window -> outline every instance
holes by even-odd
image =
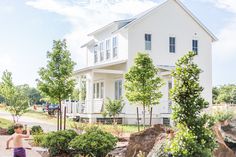
[[[113,51],[113,57],[117,57],[117,37],[113,37],[112,41]]]
[[[122,80],[116,80],[115,83],[115,99],[121,99],[122,95]]]
[[[106,40],[106,59],[110,59],[110,48],[111,50],[110,43],[110,39],[108,40]]]
[[[93,98],[97,97],[96,96],[96,88],[94,87],[96,87],[94,82],[93,87]]]
[[[98,59],[98,54],[97,49],[98,51],[98,46],[96,44],[94,47],[94,63],[97,63]]]
[[[192,40],[192,51],[196,53],[197,55],[198,53],[198,40]]]
[[[151,50],[151,34],[145,34],[145,50]]]
[[[100,93],[99,87],[99,83],[96,83],[96,98],[99,98],[99,91]]]
[[[100,61],[103,61],[104,59],[104,43],[102,41],[100,44]]]
[[[169,37],[169,52],[171,53],[175,53],[176,49],[175,51],[175,41],[176,43],[175,37]]]
[[[99,99],[100,97],[101,99],[104,98],[104,82],[97,82],[93,84],[93,98]]]
[[[100,92],[100,98],[104,98],[104,84],[105,83],[101,82],[101,89],[100,87],[101,91],[100,90],[101,94]]]

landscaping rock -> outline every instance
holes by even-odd
[[[225,142],[227,146],[233,150],[235,153],[236,149],[236,119],[232,119],[234,120],[228,121],[227,125],[225,125],[221,126],[221,132]]]
[[[131,134],[125,157],[136,157],[137,155],[140,151],[142,152],[147,156],[152,149],[155,144],[157,139],[159,135],[165,132],[165,129],[163,125],[161,125],[157,124],[159,125],[154,125],[154,127],[149,128],[143,131],[137,133]]]
[[[213,128],[213,132],[215,133],[217,142],[218,144],[218,148],[213,152],[214,156],[215,157],[236,157],[236,156],[233,150],[230,149],[226,144],[224,140],[224,137],[222,135],[221,125],[220,124],[216,124]]]
[[[168,155],[164,150],[166,145],[165,145],[167,141],[168,140],[167,135],[166,133],[161,133],[157,138],[153,148],[152,149],[147,156],[148,157],[167,157]]]

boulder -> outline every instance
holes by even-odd
[[[152,149],[147,156],[148,157],[166,157],[169,155],[164,151],[165,149],[166,143],[168,139],[167,134],[165,133],[161,133],[157,138],[153,148]]]
[[[218,148],[213,152],[214,156],[215,157],[236,157],[236,156],[233,150],[229,148],[226,144],[224,140],[224,137],[222,135],[221,125],[220,124],[216,124],[213,128],[213,131],[216,137],[217,142],[218,144]]]
[[[146,157],[150,151],[151,151],[153,147],[156,142],[157,137],[161,134],[165,132],[165,129],[163,125],[161,125],[157,124],[159,125],[154,125],[154,126],[143,131],[132,134],[131,134],[128,145],[125,157],[136,157],[139,152],[141,152],[145,154]]]

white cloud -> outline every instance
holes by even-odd
[[[65,37],[68,41],[68,45],[72,52],[72,56],[78,63],[79,67],[83,65],[85,61],[79,59],[84,57],[84,50],[80,50],[80,46],[85,43],[88,39],[87,34],[92,31],[112,21],[131,17],[140,13],[158,4],[150,0],[90,0],[76,0],[71,3],[67,1],[47,0],[30,0],[25,3],[37,9],[44,10],[58,14],[63,16],[70,22],[73,27],[72,31],[65,35]]]
[[[215,43],[213,47],[214,57],[223,59],[226,61],[232,59],[236,52],[235,36],[236,34],[236,0],[200,0],[204,2],[209,2],[216,6],[216,7],[228,12],[232,14],[232,18],[227,22],[229,23],[224,24],[223,28],[220,31],[218,35],[219,41]]]

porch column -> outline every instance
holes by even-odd
[[[94,75],[94,73],[92,72],[90,73],[88,73],[86,77],[87,78],[86,81],[86,108],[87,108],[86,110],[88,114],[89,118],[89,122],[92,123],[93,121],[92,112],[93,114],[94,108],[93,110],[94,106],[93,93],[94,88],[93,90],[94,77],[93,79]]]

